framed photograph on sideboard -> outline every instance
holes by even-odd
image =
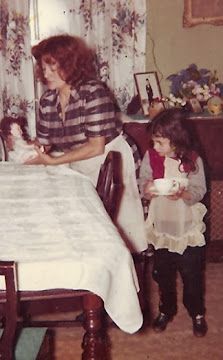
[[[140,101],[142,110],[144,115],[147,116],[149,115],[149,109],[155,98],[156,99],[161,99],[162,95],[157,73],[153,71],[154,72],[149,72],[135,73],[134,76],[136,86]]]

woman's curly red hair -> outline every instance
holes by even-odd
[[[36,60],[36,74],[42,83],[46,83],[43,72],[41,60],[44,60],[48,64],[53,64],[58,63],[59,67],[58,70],[62,78],[69,84],[74,85],[81,80],[95,79],[97,77],[96,62],[96,53],[89,47],[88,47],[84,40],[78,37],[65,34],[50,37],[41,41],[40,43],[32,47],[32,54]]]

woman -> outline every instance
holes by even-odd
[[[71,168],[81,172],[90,177],[95,185],[97,181],[100,167],[104,160],[108,151],[113,150],[119,151],[122,155],[123,169],[123,177],[125,188],[117,221],[119,228],[132,252],[141,252],[147,248],[143,220],[143,212],[136,182],[135,167],[132,149],[121,133],[121,123],[117,115],[117,105],[106,84],[98,80],[95,64],[96,57],[94,52],[86,44],[83,40],[78,37],[67,35],[57,35],[42,41],[32,49],[32,53],[36,60],[36,66],[37,76],[49,89],[41,96],[39,110],[39,118],[37,122],[37,138],[40,144],[45,146],[46,154],[38,150],[38,158],[28,162],[30,164],[42,164],[49,165],[70,164]],[[53,157],[53,150],[58,153]]]

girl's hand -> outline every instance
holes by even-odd
[[[167,195],[168,199],[175,200],[177,200],[181,198],[181,199],[186,200],[190,200],[191,196],[189,191],[187,191],[185,187],[180,187],[178,191],[172,195]]]
[[[153,199],[151,198],[158,196],[154,194],[153,193],[151,190],[151,189],[153,186],[153,182],[154,181],[150,180],[145,184],[144,189],[144,198],[146,198],[148,200]]]
[[[182,194],[184,190],[179,189],[177,192],[172,195],[168,195],[167,198],[171,200],[177,200],[181,198],[182,196]]]
[[[49,155],[43,152],[43,149],[40,148],[36,146],[35,145],[35,149],[37,153],[37,156],[34,158],[27,160],[26,160],[24,164],[29,165],[41,165],[39,164],[46,165],[52,165],[56,164],[54,162],[55,159]]]

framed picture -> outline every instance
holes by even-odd
[[[191,98],[190,100],[189,98],[189,103],[191,107],[191,110],[195,113],[201,113],[203,111],[199,101],[195,98]]]
[[[149,109],[154,99],[161,99],[162,97],[160,86],[157,74],[156,72],[146,72],[142,73],[135,73],[134,76],[135,81],[138,94],[140,99],[141,105],[142,110],[144,115],[148,116],[149,114]]]
[[[223,25],[223,1],[219,1],[215,0],[212,1],[208,0],[184,0],[183,27],[190,27],[201,24]]]

